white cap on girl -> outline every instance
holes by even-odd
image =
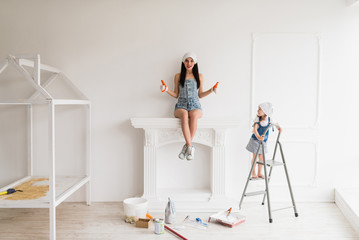
[[[273,105],[269,102],[264,102],[266,103],[261,103],[259,106],[262,110],[267,116],[271,117],[273,113]]]
[[[189,57],[192,58],[195,64],[197,63],[197,58],[196,54],[191,52],[187,52],[183,57],[182,61],[184,64],[185,60]]]

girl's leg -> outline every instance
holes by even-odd
[[[258,165],[258,177],[263,178],[264,178],[264,174],[263,176],[262,171],[263,165],[259,164]],[[261,154],[259,154],[259,161],[263,162],[263,155]]]
[[[253,167],[252,174],[252,178],[258,178],[258,177],[255,172],[255,169],[257,164]],[[251,167],[253,164],[254,159],[255,161],[255,155],[257,154],[253,153],[252,161],[251,162]]]
[[[191,140],[192,141],[195,135],[197,128],[197,123],[198,119],[202,117],[203,114],[201,110],[200,109],[196,109],[189,112],[189,117],[190,121],[189,126],[190,130]]]
[[[192,140],[190,131],[189,124],[188,119],[189,121],[189,115],[187,110],[183,109],[177,109],[176,111],[175,109],[174,115],[175,117],[180,119],[181,121],[181,126],[182,130],[186,143],[187,146],[191,146],[191,144]]]

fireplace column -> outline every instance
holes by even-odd
[[[158,162],[156,157],[157,149],[157,129],[145,129],[144,150],[144,192],[143,197],[150,200],[158,200],[157,191],[157,182]]]
[[[225,159],[225,139],[226,129],[217,128],[215,129],[214,130],[214,145],[212,148],[212,157],[213,161],[212,172],[212,192],[211,201],[219,200],[224,198],[225,196],[226,198],[226,191],[225,166],[226,168]]]

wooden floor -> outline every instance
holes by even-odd
[[[273,213],[273,223],[268,223],[268,219],[266,206],[252,203],[244,203],[242,209],[247,218],[246,222],[233,228],[229,228],[212,222],[207,230],[197,229],[187,226],[178,232],[192,240],[197,240],[254,239],[272,240],[285,239],[303,239],[348,240],[359,239],[358,234],[353,230],[348,222],[334,203],[297,203],[299,218],[294,217],[293,210],[289,209]],[[90,207],[82,203],[62,203],[57,209],[57,239],[106,239],[110,240],[123,239],[148,240],[157,239],[155,240],[179,239],[167,232],[162,235],[155,235],[153,229],[140,229],[130,224],[124,222],[122,203],[94,203]],[[48,209],[0,209],[0,240],[13,239],[30,240],[49,239]],[[199,217],[207,220],[212,213],[190,213],[191,218]],[[188,214],[184,213],[177,213],[176,218],[178,222],[177,227]],[[163,214],[150,213],[155,217],[163,217]]]

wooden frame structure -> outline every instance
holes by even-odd
[[[28,167],[26,176],[6,186],[0,187],[0,192],[35,178],[33,170],[33,126],[34,122],[33,117],[33,106],[38,104],[47,105],[48,119],[48,134],[49,188],[48,196],[33,200],[19,200],[15,201],[3,199],[0,200],[0,208],[49,208],[49,213],[50,235],[49,239],[56,240],[56,207],[81,187],[86,185],[86,199],[87,205],[91,205],[91,189],[90,185],[91,173],[91,140],[90,136],[91,120],[91,104],[84,94],[65,77],[66,84],[79,96],[78,99],[55,99],[49,92],[47,88],[58,75],[62,74],[61,71],[51,66],[40,64],[40,55],[28,55],[14,56],[10,55],[0,63],[0,75],[9,65],[13,65],[33,87],[35,91],[33,95],[26,99],[0,99],[0,105],[4,105],[8,106],[15,105],[23,105],[27,106],[28,156],[27,162]],[[86,112],[85,134],[86,134],[86,151],[85,155],[86,159],[86,172],[84,176],[77,176],[55,177],[55,137],[56,133],[55,128],[56,113],[55,108],[60,105],[81,105],[85,106]],[[52,76],[44,81],[40,81],[41,70],[51,72]],[[33,73],[25,69],[33,69]]]

